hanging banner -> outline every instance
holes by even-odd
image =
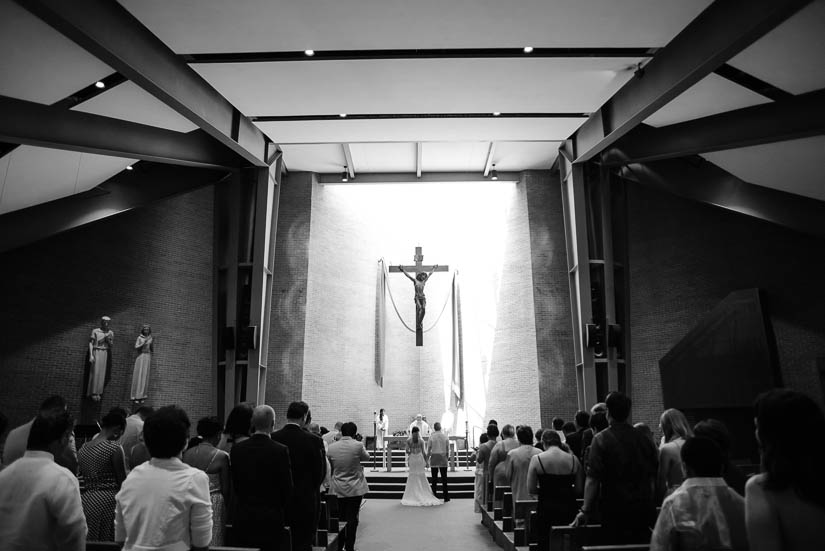
[[[452,327],[453,331],[452,347],[453,351],[452,358],[451,405],[451,409],[456,410],[463,408],[465,399],[464,388],[463,349],[463,343],[460,296],[459,287],[458,273],[457,270],[454,274],[452,289]]]
[[[385,336],[386,308],[385,300],[386,294],[386,271],[383,258],[378,261],[377,274],[375,324],[375,351],[374,356],[375,380],[379,387],[383,387],[383,381],[385,369],[386,335]]]

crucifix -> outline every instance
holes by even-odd
[[[424,291],[425,284],[433,272],[447,272],[450,267],[437,265],[431,266],[422,265],[423,259],[422,247],[419,246],[415,248],[415,265],[407,266],[402,265],[389,267],[389,272],[394,273],[400,272],[413,282],[415,289],[416,319],[416,346],[423,346],[423,319],[425,314],[426,302]],[[415,272],[414,278],[407,272]]]

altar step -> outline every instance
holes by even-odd
[[[369,499],[402,499],[406,482],[406,472],[392,473],[388,474],[383,472],[373,473],[365,471],[366,478],[371,491],[365,496]],[[455,472],[448,472],[448,486],[451,499],[473,499],[475,475],[464,470]],[[428,476],[428,482],[432,485],[432,477]],[[438,496],[441,491],[439,480]]]
[[[406,458],[404,450],[392,450],[391,460],[393,469],[403,469],[405,466]],[[364,468],[373,468],[373,456],[375,461],[375,465],[380,469],[382,465],[383,451],[378,451],[377,456],[373,450],[367,450],[370,456],[370,460],[364,460],[361,463]],[[464,450],[459,450],[456,456],[456,468],[463,468],[468,466],[468,458],[472,450],[468,453]],[[469,466],[475,466],[470,463]]]

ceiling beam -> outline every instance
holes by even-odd
[[[584,123],[570,138],[572,152],[577,163],[592,159],[670,101],[696,83],[810,2],[812,0],[717,0],[706,9],[664,47],[657,52],[656,56]]]
[[[346,117],[342,117],[341,114],[314,114],[292,115],[260,115],[250,116],[249,119],[255,122],[329,121],[336,120],[342,121],[355,120],[411,119],[427,119],[498,118],[504,119],[509,118],[536,118],[567,119],[572,118],[577,119],[590,117],[590,113],[582,112],[517,112],[493,114],[493,112],[469,113],[451,112],[453,113],[348,113]]]
[[[423,150],[423,143],[419,141],[416,144],[416,176],[419,180],[422,175]]]
[[[184,133],[103,116],[65,109],[59,106],[49,106],[0,95],[0,140],[13,143],[175,164],[200,167],[237,167],[244,161],[201,130]]]
[[[611,166],[665,159],[776,142],[825,134],[825,90],[819,90],[780,101],[758,105],[658,128],[640,125],[604,152],[601,157],[603,163]]]
[[[255,125],[119,3],[106,0],[76,0],[69,2],[58,0],[15,0],[23,7],[59,31],[186,118],[240,156],[253,166],[266,167],[272,141]]]
[[[381,49],[359,50],[314,50],[311,56],[304,51],[296,51],[199,53],[183,54],[182,59],[189,63],[211,64],[224,63],[245,63],[315,61],[367,60],[388,59],[445,59],[468,58],[628,58],[652,57],[658,48],[619,47],[615,48],[599,47],[566,48],[534,47],[531,52],[525,53],[523,48],[453,48],[431,49]]]
[[[349,179],[354,179],[356,175],[355,173],[355,169],[352,157],[350,145],[347,143],[343,143],[342,146],[346,164],[346,169],[349,175]]]
[[[322,184],[336,184],[341,185],[364,184],[407,183],[490,183],[489,179],[481,176],[476,172],[426,172],[419,178],[415,172],[407,173],[361,173],[356,182],[342,183],[340,174],[318,174],[318,182]],[[499,172],[499,183],[520,181],[521,172]]]
[[[121,172],[89,191],[5,214],[0,216],[0,252],[11,250],[87,224],[167,198],[219,182],[232,172],[222,170],[186,167],[164,164],[140,163],[131,171]]]
[[[484,178],[488,177],[491,168],[494,163],[494,158],[496,147],[496,141],[491,141],[489,145],[484,167],[483,174]]]
[[[645,185],[692,200],[712,205],[750,216],[807,234],[825,238],[825,202],[745,182],[714,164],[698,156],[641,163],[633,163],[620,169],[621,176]]]

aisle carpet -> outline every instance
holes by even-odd
[[[356,545],[357,551],[427,551],[433,549],[439,549],[443,551],[461,550],[495,551],[500,549],[493,541],[487,529],[481,525],[481,515],[473,513],[473,501],[466,499],[453,500],[443,505],[434,507],[406,507],[394,500],[379,500],[373,499],[366,502],[361,510]]]

